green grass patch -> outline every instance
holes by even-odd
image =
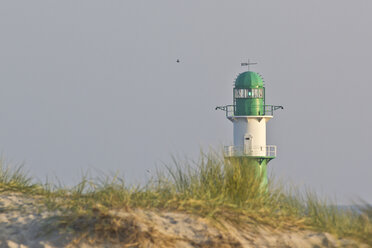
[[[42,190],[41,185],[33,183],[32,180],[24,170],[22,165],[17,166],[13,166],[5,165],[1,159],[0,161],[0,192],[4,192],[6,191],[11,192],[30,193],[34,193],[38,191]]]

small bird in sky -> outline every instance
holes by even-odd
[[[178,63],[180,63],[180,60],[178,59],[175,61]]]

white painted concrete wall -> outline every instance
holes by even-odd
[[[234,117],[232,120],[233,124],[234,146],[237,148],[241,148],[245,153],[249,153],[255,156],[265,156],[266,152],[266,124],[273,116],[243,116],[241,117]],[[250,140],[244,140],[249,136]]]

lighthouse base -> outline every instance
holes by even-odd
[[[225,157],[225,164],[228,166],[241,166],[245,169],[251,170],[250,171],[251,175],[253,176],[260,181],[260,187],[266,190],[267,190],[268,181],[267,170],[267,166],[269,162],[274,158],[270,157],[259,157],[253,156],[255,157],[245,156],[228,156],[230,157]]]

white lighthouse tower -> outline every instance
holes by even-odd
[[[269,161],[276,157],[276,145],[266,145],[266,125],[269,120],[273,118],[273,112],[278,109],[283,109],[283,106],[266,105],[265,90],[262,77],[255,72],[247,71],[238,75],[234,85],[233,94],[234,104],[230,105],[215,107],[225,111],[227,119],[233,123],[233,146],[225,146],[225,157],[231,159],[237,159],[245,163],[247,162],[251,165],[255,166],[261,177],[262,175],[262,184],[267,185],[267,165]],[[251,63],[245,63],[241,65],[248,65]]]

